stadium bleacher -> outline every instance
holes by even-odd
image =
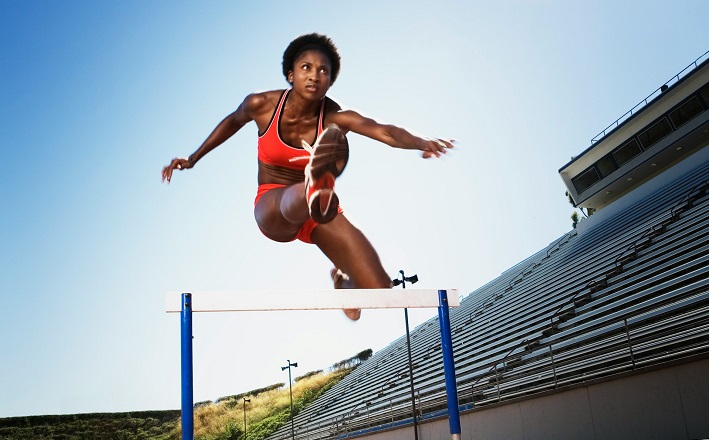
[[[532,257],[466,297],[459,308],[450,311],[460,408],[464,410],[549,390],[698,353],[709,351],[709,161],[681,178],[584,233],[571,232]],[[374,355],[295,418],[297,439],[339,438],[412,423],[406,343],[404,336]],[[415,390],[420,421],[447,413],[438,323],[436,317],[411,331]],[[291,438],[289,428],[272,434],[271,439]]]

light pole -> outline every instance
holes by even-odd
[[[288,364],[287,366],[281,368],[282,371],[288,369],[289,375],[290,402],[290,407],[291,429],[291,439],[294,440],[294,430],[293,407],[292,387],[291,372],[291,367],[298,367],[297,362],[293,363],[289,360],[287,360]]]
[[[407,342],[410,386],[413,412],[414,438],[418,440],[417,417],[415,394],[414,388],[413,369],[410,337],[408,317],[408,309],[404,307]],[[404,290],[407,281],[413,284],[417,282],[418,278],[416,274],[410,277],[406,277],[403,270],[399,270],[399,274],[402,277],[392,280],[393,287],[401,284]]]
[[[244,422],[244,439],[246,439],[247,433],[246,414],[246,403],[251,401],[250,400],[250,399],[243,398],[243,402]]]

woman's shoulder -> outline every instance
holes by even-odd
[[[246,96],[244,102],[247,107],[251,109],[257,109],[267,105],[275,107],[283,94],[285,90],[281,89],[279,90],[275,90],[254,92]]]
[[[335,101],[331,98],[327,96],[325,96],[325,111],[324,109],[325,114],[338,112],[342,110],[341,106]]]
[[[328,97],[325,106],[325,124],[335,123],[342,127],[349,126],[354,122],[362,118],[362,117],[358,112],[348,108],[343,108],[335,101]]]

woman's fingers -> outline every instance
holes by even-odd
[[[185,159],[176,158],[171,161],[171,163],[163,168],[162,175],[162,182],[167,181],[167,183],[170,183],[174,169],[181,170],[188,168],[186,164],[190,163]]]
[[[446,154],[448,149],[454,148],[454,140],[433,139],[428,142],[426,148],[422,153],[423,158],[438,157],[442,154]]]

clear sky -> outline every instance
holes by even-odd
[[[329,289],[329,263],[313,245],[271,243],[256,230],[252,209],[256,186],[256,127],[252,123],[189,171],[178,173],[169,186],[160,183],[160,170],[171,158],[190,154],[222,119],[250,92],[286,87],[280,65],[283,50],[296,35],[316,31],[330,35],[343,56],[342,72],[329,94],[342,105],[426,135],[459,139],[459,147],[443,160],[422,160],[416,153],[392,149],[356,135],[350,136],[351,160],[337,187],[346,213],[372,241],[393,278],[400,269],[420,275],[416,287],[457,288],[465,295],[571,230],[571,212],[557,170],[590,145],[590,139],[709,49],[709,3],[703,0],[651,1],[569,1],[555,0],[471,1],[363,0],[355,2],[195,1],[0,1],[0,252],[0,336],[0,416],[180,408],[179,316],[164,313],[165,290]],[[286,359],[299,363],[294,376],[325,367],[367,348],[380,349],[404,333],[403,311],[366,311],[358,323],[349,322],[340,311],[195,315],[195,400],[209,400],[287,380]],[[412,328],[435,314],[435,309],[409,313]]]

